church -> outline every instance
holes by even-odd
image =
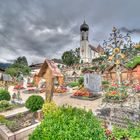
[[[98,58],[100,55],[101,54],[105,51],[104,50],[101,46],[102,45],[97,45],[96,47],[91,45],[90,43],[89,45],[89,39],[88,41],[89,33],[89,27],[86,23],[85,20],[82,25],[80,27],[80,63],[91,63],[93,59]]]

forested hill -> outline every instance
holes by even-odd
[[[0,68],[5,69],[7,68],[12,64],[8,63],[0,63]]]

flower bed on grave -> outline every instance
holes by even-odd
[[[35,86],[31,83],[27,83],[27,87],[33,87]]]
[[[20,89],[24,89],[23,85],[17,84],[19,85],[15,85],[14,88],[14,89],[19,90]]]
[[[54,89],[55,94],[56,93],[65,93],[69,90],[64,86],[60,86]]]
[[[103,101],[108,102],[117,103],[126,101],[126,99],[128,96],[127,91],[126,93],[126,89],[127,87],[123,85],[119,86],[117,84],[113,84],[106,90],[105,97],[103,100]]]
[[[114,126],[113,127],[111,131],[108,127],[103,127],[106,129],[104,130],[108,140],[139,140],[140,136],[140,125],[137,126],[131,123],[130,123],[128,127],[126,128],[122,128]]]
[[[94,100],[99,98],[100,96],[101,98],[101,95],[97,93],[92,93],[94,92],[86,88],[82,87],[82,88],[73,93],[74,94],[70,97],[74,98],[88,100]]]
[[[34,124],[36,124],[35,120],[33,120],[33,113],[32,113],[28,111],[27,112],[21,113],[19,113],[13,116],[11,116],[7,118],[3,117],[5,116],[0,116],[0,124],[4,124],[5,125],[13,132],[17,131],[21,129],[25,128]]]
[[[23,93],[29,93],[27,94],[36,93],[40,91],[35,87],[31,87],[33,88],[29,88],[23,91]]]
[[[136,86],[135,89],[137,93],[140,93],[140,85],[138,86]]]

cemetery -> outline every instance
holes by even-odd
[[[128,34],[123,36],[117,28],[113,27],[109,40],[104,41],[104,54],[103,50],[98,58],[93,59],[93,63],[83,63],[71,66],[71,68],[59,68],[54,61],[47,59],[40,65],[40,68],[37,73],[25,75],[20,71],[13,79],[10,75],[2,73],[0,79],[2,84],[0,91],[0,139],[5,140],[23,140],[21,139],[37,140],[45,138],[48,139],[57,139],[58,136],[61,139],[92,139],[96,137],[99,140],[139,140],[140,136],[140,57],[136,55],[136,57],[131,60],[131,56],[138,52],[134,49],[138,48],[132,43],[130,36]],[[84,30],[87,30],[87,26],[83,26]],[[98,45],[98,49],[102,47]]]

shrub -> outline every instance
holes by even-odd
[[[9,101],[11,97],[8,91],[4,89],[0,89],[0,102],[1,100],[5,100]]]
[[[30,111],[35,112],[40,109],[41,109],[44,103],[44,101],[42,97],[38,95],[33,95],[29,97],[26,102],[25,105],[29,110],[30,108]]]
[[[5,116],[4,115],[0,115],[0,123],[1,123],[5,120]]]
[[[50,101],[52,102],[45,102],[45,103],[42,108],[43,114],[46,115],[46,114],[51,112],[52,113],[56,111],[57,107],[57,106],[54,101]]]
[[[9,101],[3,100],[1,101],[0,102],[0,112],[3,111],[8,110],[13,108],[13,105],[8,102]]]
[[[103,86],[104,85],[109,84],[109,81],[102,81]]]
[[[79,85],[83,85],[84,83],[84,77],[80,77],[78,80]]]
[[[104,131],[101,127],[101,124],[93,114],[91,111],[88,111],[88,112],[82,109],[74,108],[70,107],[66,107],[62,106],[64,107],[59,107],[52,113],[50,112],[46,113],[44,120],[41,123],[34,131],[31,135],[30,134],[29,140],[70,140],[106,140],[106,137]]]
[[[132,139],[133,140],[139,140],[140,136],[140,125],[136,126],[136,125],[126,128],[122,128],[116,127],[113,128],[113,132],[112,132],[114,137],[117,139],[128,138]]]
[[[130,61],[126,64],[126,67],[131,68],[133,68],[139,64],[140,64],[140,56],[137,56],[135,57]]]
[[[68,84],[70,87],[74,87],[79,86],[79,83],[77,82],[72,82]]]

